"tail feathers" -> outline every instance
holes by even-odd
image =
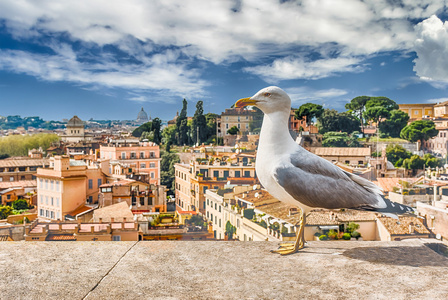
[[[398,219],[398,215],[414,216],[417,217],[417,211],[413,208],[409,206],[394,202],[393,202],[386,198],[382,197],[385,203],[386,203],[386,207],[384,208],[379,208],[371,206],[361,206],[354,209],[372,211],[378,212],[386,216]]]

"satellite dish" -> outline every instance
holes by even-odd
[[[436,239],[441,240],[441,234],[436,234]]]
[[[257,185],[253,185],[253,190],[256,190],[257,189]]]
[[[254,196],[257,198],[259,197],[259,193],[257,191],[257,194],[256,192]]]

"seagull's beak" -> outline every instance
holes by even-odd
[[[256,105],[258,101],[250,98],[242,98],[244,99],[240,99],[235,103],[235,107],[240,108],[247,106],[252,106]]]

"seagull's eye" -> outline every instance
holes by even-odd
[[[271,95],[271,93],[268,93],[268,92],[263,95],[266,97],[270,97]]]

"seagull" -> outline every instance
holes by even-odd
[[[291,107],[291,100],[287,93],[275,85],[261,90],[251,97],[240,99],[235,103],[235,107],[240,108],[247,106],[254,106],[260,109],[264,114],[256,159],[256,170],[259,181],[270,194],[285,203],[300,207],[302,211],[296,240],[294,244],[281,245],[280,249],[272,251],[283,255],[295,253],[305,246],[304,231],[307,213],[315,208],[338,209],[344,208],[379,212],[385,215],[397,218],[397,214],[410,214],[415,213],[413,208],[397,203],[392,202],[384,197],[381,189],[368,180],[345,171],[332,163],[304,149],[294,141],[289,132],[288,125]]]

